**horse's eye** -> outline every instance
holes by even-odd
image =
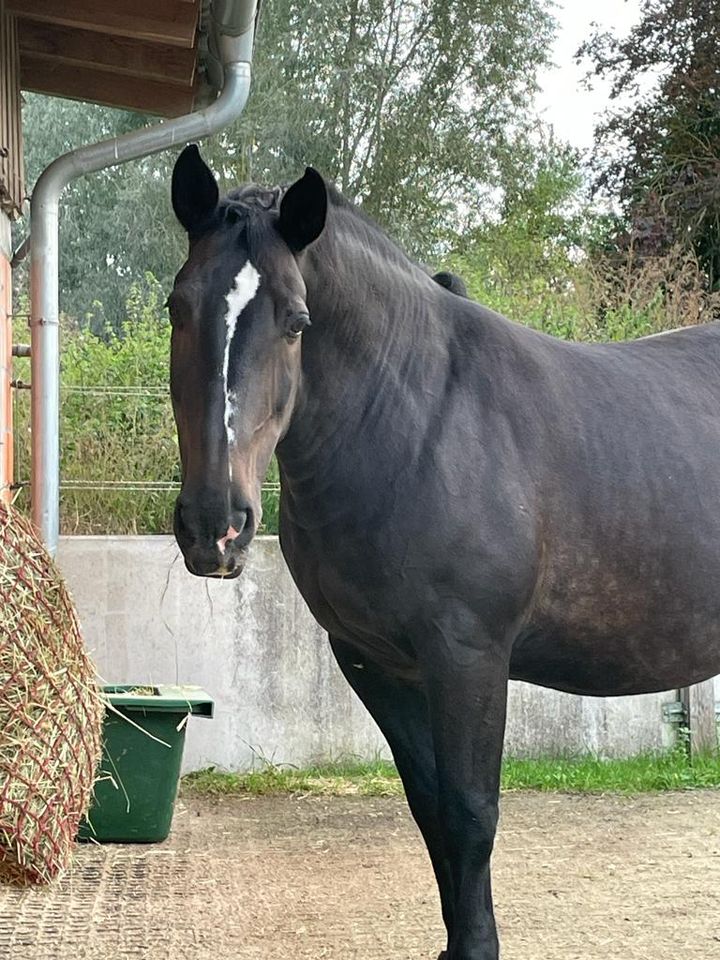
[[[293,315],[289,320],[286,332],[286,337],[290,340],[297,340],[305,329],[310,326],[310,316],[306,313],[299,313]]]

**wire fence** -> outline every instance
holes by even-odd
[[[180,487],[180,468],[174,423],[167,384],[102,384],[62,383],[61,388],[60,430],[61,450],[61,529],[63,533],[87,534],[171,533],[174,502]],[[19,508],[30,509],[30,400],[29,391],[14,392],[16,501]],[[280,487],[276,464],[272,462],[267,481],[262,485],[263,532],[276,532]]]

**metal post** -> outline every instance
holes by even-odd
[[[685,708],[686,721],[689,732],[689,748],[691,756],[705,755],[716,753],[718,748],[717,726],[715,708],[715,699],[714,680],[713,678],[680,690],[680,698]]]
[[[12,393],[11,389],[12,369],[12,331],[10,315],[11,311],[11,270],[9,261],[0,250],[0,501],[9,502],[12,494],[11,489],[13,478],[13,462]]]

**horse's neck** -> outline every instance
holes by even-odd
[[[322,330],[322,353],[324,361],[329,349],[335,353],[335,359],[363,380],[388,372],[386,364],[397,356],[403,357],[415,346],[424,332],[429,334],[436,319],[437,288],[433,281],[415,266],[382,234],[374,235],[371,227],[345,219],[325,235],[309,252],[305,274],[311,318]]]
[[[447,353],[447,331],[439,314],[440,292],[430,277],[424,276],[383,238],[379,247],[341,227],[323,238],[308,252],[304,272],[312,326],[304,338],[302,383],[293,422],[279,452],[284,472],[308,474],[334,462],[335,452],[347,443],[388,443],[390,434],[401,432],[407,439],[415,426],[407,411],[416,404],[416,394],[427,400],[435,382],[440,381]]]

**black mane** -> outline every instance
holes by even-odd
[[[346,198],[333,183],[324,178],[329,204],[335,215],[345,219],[347,225],[352,231],[359,242],[376,246],[382,244],[384,248],[384,256],[424,273],[429,273],[408,257],[392,237],[369,215],[359,206]],[[279,211],[281,200],[291,184],[279,185],[269,188],[253,183],[246,183],[234,188],[219,202],[217,224],[224,222],[235,222],[247,219],[253,211],[275,213]]]

